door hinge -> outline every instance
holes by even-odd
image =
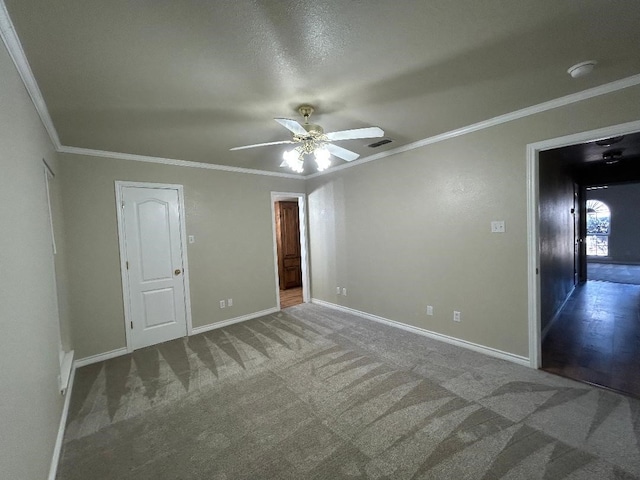
[[[129,267],[129,263],[130,262],[126,261],[126,268],[128,271]]]
[[[125,206],[125,202],[123,201],[121,201],[121,207],[123,210]]]
[[[131,320],[130,324],[130,328],[133,329],[133,323]]]

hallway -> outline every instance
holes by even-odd
[[[548,372],[613,389],[640,398],[640,375],[638,369],[640,362],[640,285],[636,285],[590,280],[583,284],[578,285],[544,340],[542,347],[542,369]]]
[[[302,287],[297,287],[284,290],[280,290],[280,308],[282,309],[297,305],[303,303],[303,296]]]

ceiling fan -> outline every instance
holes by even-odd
[[[359,154],[334,144],[331,142],[343,140],[383,137],[384,131],[378,127],[369,127],[325,133],[322,127],[316,124],[309,123],[309,118],[315,109],[309,105],[303,105],[298,108],[298,112],[304,117],[304,123],[302,124],[295,120],[283,118],[278,118],[274,120],[294,134],[292,140],[286,140],[256,144],[232,148],[230,150],[239,150],[265,146],[285,144],[298,144],[295,148],[285,151],[283,155],[284,160],[280,166],[289,168],[298,173],[303,172],[304,159],[306,155],[313,154],[319,171],[323,171],[330,166],[330,156],[333,155],[348,162],[358,159]]]

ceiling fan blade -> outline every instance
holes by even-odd
[[[282,118],[275,118],[274,120],[279,123],[290,131],[295,134],[302,135],[306,135],[307,132],[300,123],[294,120]]]
[[[364,127],[366,128],[353,129],[326,133],[327,138],[331,141],[339,140],[382,137],[384,135],[384,131],[378,127]]]
[[[284,144],[287,144],[296,143],[290,140],[282,140],[284,141],[279,141],[262,143],[250,145],[231,148],[230,151],[246,149],[265,146]]]
[[[336,145],[330,144],[326,144],[325,147],[331,154],[337,157],[349,162],[357,159],[360,155],[356,153]]]

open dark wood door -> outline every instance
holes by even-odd
[[[302,286],[301,257],[298,205],[297,202],[287,201],[275,202],[276,227],[279,285],[281,290],[298,287]]]

